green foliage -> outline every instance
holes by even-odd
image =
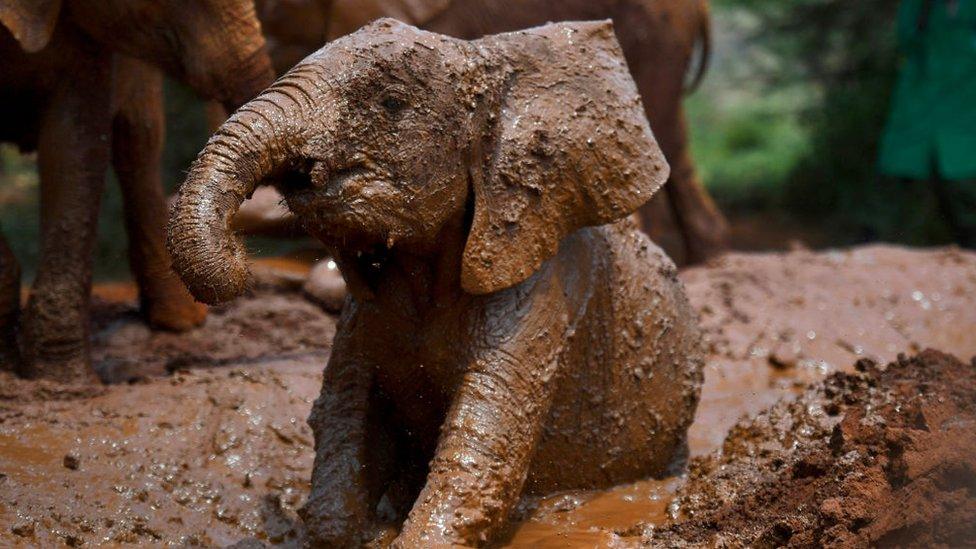
[[[737,48],[741,56],[729,62],[747,67],[748,78],[759,90],[717,119],[719,124],[703,127],[707,119],[716,117],[695,101],[691,102],[696,154],[707,183],[723,206],[735,210],[783,210],[797,217],[830,228],[833,242],[841,245],[875,238],[920,245],[944,242],[948,235],[936,209],[934,196],[926,183],[907,184],[880,179],[876,171],[877,146],[883,131],[898,65],[894,23],[899,0],[865,0],[858,2],[832,0],[715,0],[716,21],[719,27],[744,16],[754,19],[749,26],[732,30],[746,34],[747,48]],[[802,98],[786,108],[770,108],[778,98],[791,95]],[[749,59],[748,50],[758,50],[769,59],[763,64]],[[712,91],[707,101],[729,94],[730,90],[721,88]],[[713,143],[723,137],[702,135],[710,130],[724,136],[725,142]],[[727,80],[718,86],[742,87],[741,83]],[[750,116],[758,120],[752,124],[744,120]]]
[[[702,177],[712,193],[725,209],[746,212],[753,210],[775,208],[781,183],[793,169],[807,145],[808,137],[791,105],[800,99],[801,90],[794,90],[763,99],[753,98],[740,101],[732,108],[721,108],[704,95],[695,96],[688,101],[693,129],[692,150]]]

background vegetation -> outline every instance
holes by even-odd
[[[841,245],[877,240],[919,245],[948,243],[948,230],[937,211],[934,197],[927,185],[880,178],[875,171],[878,141],[883,130],[899,62],[893,28],[899,0],[789,0],[713,0],[716,54],[706,87],[689,101],[695,156],[707,186],[733,219],[751,215],[779,217],[822,244]]]
[[[879,179],[875,171],[876,147],[882,131],[897,68],[894,23],[898,0],[713,0],[715,45],[711,68],[703,88],[688,99],[694,154],[704,181],[733,222],[738,247],[755,248],[783,246],[787,238],[799,238],[813,245],[844,245],[877,239],[918,245],[943,244],[948,238],[927,186]],[[0,149],[0,223],[29,274],[37,260],[36,179],[33,160],[6,146]],[[170,83],[167,88],[168,136],[165,158],[165,179],[172,187],[181,179],[186,168],[207,138],[201,104],[183,89]],[[118,188],[109,180],[106,189],[97,255],[97,276],[113,278],[127,274],[124,234]],[[258,251],[277,251],[269,242],[255,242]],[[759,229],[741,231],[751,224]]]

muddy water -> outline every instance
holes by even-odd
[[[505,545],[514,548],[539,548],[594,547],[610,545],[614,540],[614,534],[639,535],[642,527],[664,524],[672,517],[669,510],[675,492],[682,482],[681,478],[675,477],[661,480],[646,480],[604,491],[558,494],[534,503],[530,516],[514,527],[514,532]]]
[[[0,375],[0,546],[50,546],[63,543],[143,544],[190,543],[225,545],[249,537],[268,542],[295,541],[296,509],[306,496],[312,456],[311,438],[304,421],[319,386],[334,321],[297,296],[277,292],[246,299],[229,308],[216,310],[206,327],[186,336],[148,333],[126,315],[97,318],[96,356],[105,364],[132,368],[153,365],[153,372],[171,376],[91,391],[20,382]],[[712,266],[688,271],[682,274],[692,301],[701,313],[710,351],[701,403],[688,441],[696,456],[718,448],[732,424],[865,355],[890,360],[898,353],[932,345],[966,358],[976,353],[976,254],[873,247],[846,252],[734,255]],[[637,482],[602,492],[562,494],[525,504],[525,518],[510,530],[508,542],[513,547],[588,547],[609,545],[668,521],[670,499],[682,479]],[[129,288],[116,286],[99,289],[102,300],[135,295]],[[302,269],[290,263],[279,278],[296,276]],[[209,363],[225,367],[193,370]]]

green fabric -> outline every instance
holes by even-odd
[[[928,179],[936,177],[952,180],[976,178],[976,0],[902,0],[898,23],[898,40],[904,59],[893,101],[893,106],[881,144],[879,167],[883,174],[914,179]],[[927,27],[920,32],[918,22],[926,1],[932,2]]]

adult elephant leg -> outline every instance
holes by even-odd
[[[115,68],[115,97],[117,102],[113,123],[112,162],[122,190],[126,227],[129,239],[129,258],[132,271],[139,286],[142,312],[152,327],[182,331],[200,325],[206,317],[206,306],[195,301],[172,269],[172,261],[165,244],[168,215],[166,199],[161,179],[161,162],[165,128],[162,73],[140,60],[116,55]]]
[[[686,264],[684,241],[673,215],[666,190],[657,193],[645,204],[638,210],[636,214],[639,227],[647,234],[654,243],[664,249],[667,254],[676,264],[681,265]]]
[[[660,2],[637,0],[622,2],[615,17],[617,32],[629,66],[638,86],[652,130],[671,168],[670,177],[663,190],[639,211],[643,230],[675,257],[683,255],[684,265],[700,262],[722,251],[725,246],[727,222],[697,179],[689,150],[688,131],[682,104],[685,94],[684,85],[695,44],[700,32],[700,12],[696,2]],[[670,215],[663,216],[661,212],[666,209]],[[671,222],[664,221],[664,217],[671,217]]]
[[[70,64],[75,70],[66,71],[43,116],[40,130],[39,157],[41,192],[41,251],[37,274],[23,320],[24,356],[28,375],[73,382],[96,380],[90,365],[90,322],[89,313],[93,250],[96,232],[98,210],[109,160],[111,67],[109,56],[79,54]]]
[[[665,188],[673,215],[684,239],[686,264],[701,263],[724,252],[728,244],[728,222],[697,178],[689,150],[687,124],[683,109],[679,104],[675,126],[677,133],[674,150],[668,158],[671,165],[671,176]]]
[[[20,270],[18,264],[2,234],[0,234],[0,370],[16,370],[19,366],[19,353],[16,336],[20,309]]]

